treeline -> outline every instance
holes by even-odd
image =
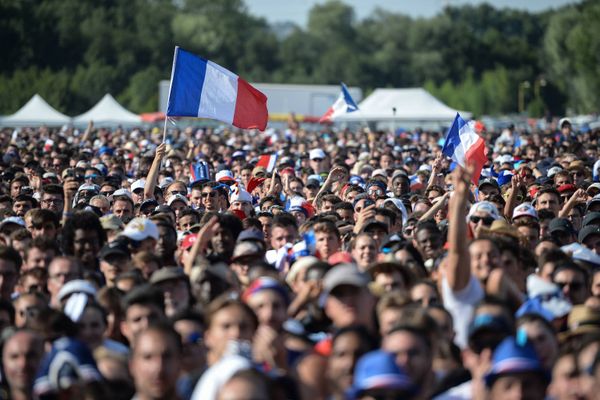
[[[350,85],[362,87],[367,93],[377,87],[425,87],[453,107],[472,111],[477,115],[519,112],[521,107],[536,117],[546,113],[561,114],[567,109],[576,112],[597,112],[600,104],[600,2],[591,0],[545,13],[537,13],[495,8],[489,5],[449,7],[433,18],[417,19],[379,9],[364,20],[357,20],[352,8],[337,0],[312,7],[306,28],[287,25],[270,26],[264,19],[250,15],[244,1],[238,0],[0,0],[0,33],[2,52],[0,59],[0,114],[12,113],[37,91],[59,110],[72,115],[86,110],[109,91],[134,112],[155,111],[157,107],[158,80],[169,79],[174,45],[178,45],[223,65],[254,82],[333,84],[343,81]]]

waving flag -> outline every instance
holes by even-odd
[[[212,62],[176,47],[174,57],[166,117],[176,116],[210,118],[225,122],[244,129],[258,129],[262,131],[266,128],[268,118],[267,103],[267,97],[235,74]]]
[[[458,112],[451,127],[447,132],[442,153],[447,156],[452,158],[455,162],[464,167],[468,164],[475,164],[475,169],[472,179],[473,183],[477,184],[483,167],[487,161],[487,149],[484,141],[475,131],[472,126],[462,119]]]
[[[356,111],[358,110],[358,107],[352,98],[345,84],[341,82],[341,87],[342,91],[337,99],[334,103],[321,118],[318,122],[331,122],[337,117],[344,114]]]
[[[263,154],[259,159],[256,165],[257,166],[264,167],[268,173],[272,172],[276,165],[277,158],[277,154]]]

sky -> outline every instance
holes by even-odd
[[[358,19],[362,19],[367,16],[377,7],[390,11],[407,14],[413,17],[431,17],[441,11],[446,4],[457,6],[468,4],[474,5],[486,2],[482,0],[352,0],[342,0],[343,2],[352,6]],[[270,23],[290,21],[302,26],[306,25],[308,14],[313,5],[325,3],[327,0],[246,0],[249,11],[256,16],[263,17]],[[488,2],[498,8],[509,7],[536,12],[578,2],[575,0],[493,0]]]

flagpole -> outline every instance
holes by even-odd
[[[166,115],[165,118],[163,133],[162,143],[165,143],[166,140],[167,126],[168,117]]]

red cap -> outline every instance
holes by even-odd
[[[327,260],[330,265],[334,265],[342,263],[353,263],[355,262],[352,256],[349,252],[339,251],[329,256],[328,260]]]
[[[571,184],[564,184],[557,188],[560,193],[571,191],[575,191],[577,189],[575,185]]]

